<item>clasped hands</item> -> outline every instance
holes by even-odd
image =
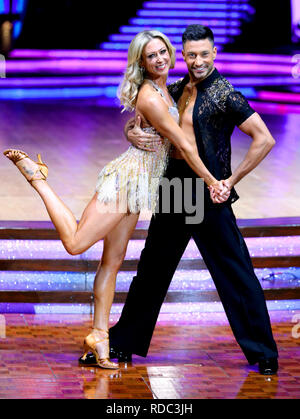
[[[127,134],[127,138],[129,142],[137,148],[151,152],[157,151],[156,147],[163,143],[163,139],[157,134],[157,135],[144,132],[141,128],[141,120],[140,116],[137,116],[136,121],[132,120],[128,123],[127,127],[128,129]],[[230,178],[218,181],[217,181],[208,187],[210,193],[210,197],[213,203],[221,203],[225,202],[229,198],[232,186]]]
[[[215,203],[221,203],[225,202],[229,198],[232,187],[231,182],[230,184],[230,179],[224,179],[226,180],[221,180],[216,182],[208,187],[208,188],[210,192],[210,197],[214,204]]]

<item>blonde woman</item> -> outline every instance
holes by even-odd
[[[143,130],[151,132],[158,131],[166,140],[157,143],[156,152],[146,151],[130,146],[127,151],[104,167],[99,175],[95,193],[85,210],[78,224],[73,214],[55,193],[46,180],[49,170],[38,155],[38,163],[31,160],[25,152],[13,149],[6,150],[4,154],[13,162],[42,198],[51,219],[67,252],[73,255],[81,254],[101,239],[104,240],[103,254],[95,277],[94,288],[94,315],[92,332],[84,339],[84,360],[90,350],[93,353],[100,368],[118,369],[118,364],[110,361],[108,333],[109,315],[114,296],[116,276],[125,256],[128,242],[135,228],[141,210],[148,209],[154,210],[157,199],[158,185],[164,173],[171,142],[181,151],[183,157],[199,177],[203,178],[207,185],[214,185],[216,191],[219,191],[219,203],[227,199],[221,196],[222,186],[208,171],[199,157],[196,144],[192,145],[187,141],[183,132],[178,124],[179,117],[176,105],[168,93],[166,85],[169,69],[175,66],[175,50],[166,36],[158,31],[143,31],[135,36],[129,47],[127,67],[119,94],[124,110],[134,111],[141,118]]]

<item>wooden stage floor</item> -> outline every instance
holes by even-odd
[[[120,364],[119,371],[109,371],[94,367],[83,367],[78,365],[77,360],[81,354],[82,342],[92,322],[89,315],[53,315],[8,314],[2,315],[2,336],[0,336],[0,398],[37,399],[72,399],[233,399],[300,399],[300,362],[299,353],[300,337],[291,333],[300,333],[293,321],[300,318],[300,311],[271,311],[270,315],[274,334],[279,350],[279,373],[275,376],[263,376],[258,373],[257,366],[249,366],[234,339],[223,313],[202,313],[194,320],[176,319],[165,319],[162,314],[155,331],[148,358],[134,357],[132,363]]]

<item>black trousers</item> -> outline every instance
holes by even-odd
[[[278,354],[276,344],[273,338],[270,321],[262,288],[255,274],[249,253],[244,240],[238,228],[234,214],[229,204],[207,204],[205,207],[203,222],[199,224],[187,224],[185,214],[170,214],[158,213],[152,217],[145,246],[141,254],[136,277],[134,277],[118,323],[110,329],[110,344],[114,348],[142,356],[146,356],[148,351],[158,315],[175,271],[189,241],[193,238],[212,277],[235,337],[250,364],[264,358],[276,358]],[[194,173],[183,160],[171,160],[166,175],[169,179],[176,178],[196,177]]]

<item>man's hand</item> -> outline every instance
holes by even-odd
[[[230,195],[231,189],[233,186],[230,181],[230,177],[229,179],[219,181],[208,187],[208,188],[210,192],[210,196],[214,204],[215,203],[221,203],[226,202]]]
[[[154,147],[162,144],[163,140],[159,135],[155,134],[145,133],[141,128],[141,117],[137,116],[134,127],[128,131],[127,136],[129,142],[136,147],[142,150],[153,152],[158,150]]]

